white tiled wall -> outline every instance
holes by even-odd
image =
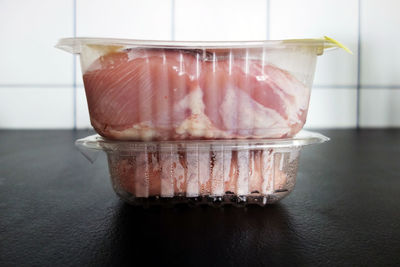
[[[38,87],[13,87],[0,89],[0,97],[1,101],[0,110],[0,128],[73,128],[73,92],[70,86],[55,87],[51,86],[47,87],[42,86]]]
[[[24,85],[55,84],[72,85],[72,58],[70,55],[61,53],[53,48],[56,40],[61,36],[69,36],[73,35],[73,2],[70,0],[60,0],[56,1],[48,0],[41,0],[39,5],[37,1],[17,0],[0,1],[0,85],[14,85],[19,84]],[[1,103],[4,99],[0,99]]]
[[[329,127],[348,128],[356,126],[357,116],[357,109],[355,104],[357,100],[357,91],[353,88],[325,88],[321,89],[317,89],[312,92],[307,121],[307,126],[311,128],[316,127],[331,128]]]
[[[341,41],[345,44],[353,51],[355,55],[351,56],[343,51],[332,51],[326,52],[324,56],[318,58],[318,63],[314,83],[317,86],[321,85],[329,87],[333,85],[348,86],[356,86],[357,82],[357,67],[358,23],[358,0],[305,0],[301,1],[295,0],[272,0],[270,5],[271,9],[270,30],[270,39],[304,38],[309,36],[314,37],[320,37],[325,35]]]
[[[368,89],[363,89],[361,97],[361,112],[363,115],[360,122],[363,127],[395,127],[400,125],[400,90],[377,88],[370,88]]]
[[[54,1],[2,0],[0,4],[0,108],[0,128],[88,128],[90,125],[78,58],[74,64],[73,56],[53,47],[59,38],[74,36],[99,36],[147,39],[206,40],[231,40],[296,38],[329,36],[344,42],[354,53],[353,57],[340,50],[327,52],[318,61],[308,118],[306,126],[310,128],[317,127],[400,127],[400,59],[399,38],[400,18],[397,14],[400,7],[400,2],[395,0],[303,0],[201,0],[62,0]]]
[[[361,7],[361,52],[363,63],[361,67],[361,84],[364,86],[375,87],[373,86],[388,87],[395,85],[400,85],[400,51],[399,47],[400,41],[400,18],[399,14],[400,6],[400,1],[388,0],[363,0]]]
[[[152,0],[96,0],[77,0],[76,9],[76,36],[104,37],[125,38],[141,39],[152,39],[169,40],[171,37],[172,1]],[[77,63],[77,84],[82,85],[83,83],[81,73],[80,65]]]
[[[90,123],[88,107],[85,94],[84,88],[81,86],[77,88],[76,103],[76,127],[79,128],[90,128]]]
[[[242,0],[221,0],[217,1],[213,0],[175,0],[175,39],[180,40],[261,40],[266,38],[267,28],[267,1],[263,0],[254,0],[246,2]]]

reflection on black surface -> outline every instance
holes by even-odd
[[[302,264],[301,248],[297,249],[295,245],[299,243],[290,217],[283,206],[275,205],[264,207],[253,206],[245,208],[226,207],[222,208],[202,207],[186,207],[164,208],[154,207],[147,209],[135,207],[120,203],[115,216],[115,220],[105,242],[108,256],[107,260],[111,264],[132,263],[138,263],[143,260],[148,263],[181,264],[200,265],[204,264],[251,265],[264,265],[270,263],[278,264],[284,260]],[[97,255],[104,257],[104,252]]]

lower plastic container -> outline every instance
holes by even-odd
[[[289,139],[278,139],[199,141],[137,142],[117,141],[110,141],[96,135],[77,140],[76,144],[80,151],[90,160],[94,160],[93,153],[101,150],[105,151],[107,155],[110,174],[114,190],[126,202],[134,205],[173,204],[179,203],[219,205],[232,204],[240,206],[248,204],[257,204],[261,206],[278,201],[289,194],[293,189],[295,184],[300,152],[303,146],[318,143],[322,143],[330,139],[322,135],[306,131],[302,131],[294,137]]]

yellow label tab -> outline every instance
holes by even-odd
[[[335,40],[332,38],[325,36],[324,37],[325,41],[328,41],[328,43],[331,43],[331,46],[330,46],[326,44],[325,43],[325,48],[334,47],[338,47],[343,49],[347,52],[351,54],[353,54],[353,52],[347,47],[341,43],[336,40]]]

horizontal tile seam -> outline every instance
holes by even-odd
[[[360,86],[354,85],[315,85],[311,88],[316,89],[358,89],[356,88],[363,89],[400,89],[400,85],[358,85]]]
[[[38,88],[36,87],[51,88],[55,87],[59,88],[68,87],[74,88],[74,84],[0,84],[0,88]],[[316,89],[357,89],[357,85],[315,85],[311,88]],[[398,85],[361,85],[360,88],[363,89],[400,89],[400,84]],[[76,84],[76,87],[82,88],[85,86],[82,84]]]
[[[73,88],[74,85],[72,83],[70,84],[0,84],[0,88],[35,88],[39,87],[48,88],[55,88],[53,87],[61,88],[68,87]]]

